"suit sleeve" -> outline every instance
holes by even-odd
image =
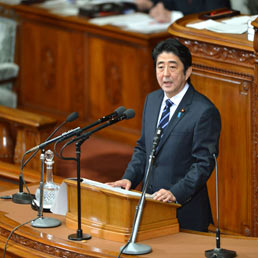
[[[215,162],[213,157],[210,151],[210,147],[214,146],[217,151],[218,149],[219,140],[221,125],[220,116],[218,110],[214,106],[204,112],[201,116],[194,129],[192,148],[192,158],[193,162],[189,169],[181,179],[175,184],[171,186],[170,190],[174,195],[179,203],[182,204],[191,200],[198,191],[205,186],[214,168]]]

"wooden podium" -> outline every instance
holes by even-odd
[[[97,186],[81,183],[81,226],[84,232],[103,239],[122,242],[127,242],[131,234],[134,216],[139,199],[140,196],[131,195],[129,191],[125,191],[129,194],[118,192]],[[181,205],[172,203],[163,203],[146,197],[146,200],[137,236],[137,241],[173,234],[179,232],[179,226],[176,214],[176,209]],[[77,229],[77,182],[72,180],[65,180],[67,187],[68,209],[66,217],[66,225],[70,228]]]

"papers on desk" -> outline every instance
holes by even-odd
[[[67,198],[67,186],[65,182],[62,182],[62,183],[56,196],[56,198],[50,210],[52,213],[62,215],[66,215],[68,209]]]
[[[244,34],[243,33],[247,32],[248,27],[248,23],[250,19],[254,19],[258,16],[238,16],[240,17],[235,17],[228,19],[223,20],[220,22],[212,20],[211,19],[196,23],[192,24],[187,24],[186,26],[191,28],[200,29],[206,29],[214,32],[221,33]]]
[[[41,4],[38,5],[42,8],[48,9],[48,11],[54,14],[56,14],[64,16],[74,16],[78,15],[79,11],[79,8],[72,2],[74,1],[60,0],[54,0],[50,1],[47,1]]]
[[[121,15],[109,16],[94,18],[88,21],[92,23],[101,26],[110,24],[111,25],[120,27],[125,30],[138,32],[147,34],[156,32],[167,31],[168,27],[175,21],[183,16],[182,12],[177,11],[173,11],[171,14],[171,21],[168,23],[159,23],[157,22],[147,14],[143,13],[130,13]],[[79,13],[79,8],[85,5],[90,4],[95,4],[111,2],[119,3],[124,2],[130,3],[134,3],[134,0],[112,0],[114,1],[106,0],[49,0],[37,5],[43,8],[48,9],[48,11],[54,14],[65,16],[77,16]],[[12,3],[12,2],[16,4],[21,2],[21,0],[0,0],[0,2]]]
[[[93,23],[97,25],[111,25],[120,27],[124,29],[125,30],[133,31],[143,33],[151,33],[155,32],[166,31],[171,24],[173,22],[178,19],[182,17],[182,14],[180,12],[176,13],[172,16],[173,20],[170,21],[172,22],[166,23],[159,23],[157,22],[147,14],[143,13],[136,12],[136,13],[127,14],[123,15],[110,16],[106,17],[102,17],[90,19],[89,22]]]

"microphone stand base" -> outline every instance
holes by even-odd
[[[12,201],[19,204],[31,204],[32,201],[35,197],[36,196],[28,193],[23,192],[19,192],[12,195]]]
[[[121,252],[124,254],[128,254],[137,255],[146,254],[152,252],[152,248],[150,246],[143,244],[133,243],[129,243],[127,247]],[[124,249],[123,248],[122,246],[120,250]]]
[[[205,256],[208,258],[231,258],[236,257],[236,252],[234,251],[224,249],[220,248],[216,248],[214,249],[205,251]]]
[[[87,234],[82,234],[81,236],[77,234],[72,234],[68,236],[69,241],[70,240],[77,241],[87,240],[91,239],[91,236]]]
[[[52,218],[44,217],[40,217],[36,219],[31,222],[31,226],[39,228],[49,228],[56,227],[62,224],[61,223],[59,220]]]

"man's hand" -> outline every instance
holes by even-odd
[[[171,11],[166,9],[165,8],[163,4],[161,2],[156,5],[150,10],[149,15],[153,18],[158,22],[163,23],[167,23],[171,21]]]
[[[150,0],[135,0],[135,4],[136,4],[138,9],[142,11],[148,10],[152,8],[153,4],[154,3]]]
[[[160,190],[154,193],[153,195],[154,195],[153,199],[156,200],[164,202],[176,202],[176,199],[174,195],[169,191],[164,189],[160,189]]]
[[[113,187],[121,187],[125,189],[125,190],[129,190],[131,187],[131,181],[130,181],[127,179],[121,179],[123,180],[119,180],[114,182],[109,182],[105,184],[112,186]]]

